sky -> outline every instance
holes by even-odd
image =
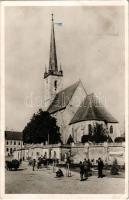
[[[120,6],[103,6],[55,7],[22,6],[12,7],[14,6],[5,8],[5,108],[5,115],[6,129],[11,130],[22,131],[27,123],[35,112],[43,106],[44,92],[44,81],[43,76],[45,69],[45,64],[48,68],[49,58],[51,23],[51,13],[54,13],[54,18],[55,22],[63,22],[62,26],[55,25],[55,32],[58,64],[62,66],[64,74],[63,82],[64,88],[81,79],[88,94],[94,92],[98,96],[100,100],[105,106],[120,123],[121,127],[124,122],[124,103],[125,99],[124,94],[124,16],[124,8]]]

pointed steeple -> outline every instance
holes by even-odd
[[[57,60],[56,49],[55,35],[54,28],[54,22],[53,15],[52,13],[52,17],[51,21],[52,19],[51,32],[51,37],[50,46],[50,50],[49,65],[49,70],[51,70],[55,72],[59,71],[58,70]]]
[[[63,76],[63,70],[59,70],[58,72],[58,65],[57,61],[56,46],[55,37],[54,26],[54,22],[53,15],[52,13],[51,24],[51,32],[50,47],[50,51],[49,60],[49,64],[48,71],[45,70],[44,77],[45,78],[46,78],[50,75],[59,76]]]

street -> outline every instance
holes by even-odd
[[[80,174],[76,172],[72,172],[72,177],[66,177],[66,174],[65,169],[62,169],[64,173],[64,177],[62,178],[57,178],[55,177],[55,173],[53,173],[53,169],[51,165],[48,169],[44,168],[39,170],[32,171],[32,167],[27,165],[29,164],[25,162],[24,161],[18,171],[7,171],[6,169],[5,176],[5,193],[8,194],[19,194],[17,193],[26,194],[120,194],[124,193],[124,178],[110,178],[112,177],[97,178],[96,176],[92,176],[87,179],[89,180],[84,181],[80,181]]]

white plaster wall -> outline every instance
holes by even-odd
[[[81,145],[83,144],[76,145],[76,144],[70,148],[70,145],[69,148],[65,146],[61,148],[56,146],[55,147],[51,145],[44,147],[31,148],[24,150],[22,150],[22,155],[20,150],[18,150],[14,152],[14,158],[18,159],[19,160],[21,156],[21,155],[26,157],[25,158],[26,160],[30,152],[30,157],[33,158],[36,158],[36,160],[39,156],[44,155],[45,152],[47,152],[47,155],[49,155],[49,151],[51,150],[51,158],[53,158],[54,154],[54,150],[56,153],[56,158],[60,160],[62,156],[64,159],[64,154],[70,150],[71,148],[71,154],[73,155],[72,160],[73,158],[74,163],[78,163],[85,158],[93,159],[96,160],[100,157],[102,158],[104,162],[109,162],[107,163],[112,164],[113,160],[116,158],[118,162],[118,164],[123,165],[125,162],[125,145],[123,144],[117,144],[113,143],[109,144],[105,143],[104,144],[92,145]],[[35,153],[40,152],[40,154],[38,157]],[[19,158],[18,156],[19,153]],[[49,158],[48,156],[46,157]]]
[[[96,123],[101,124],[103,124],[105,127],[105,123],[102,121],[97,121],[94,120],[90,121],[84,121],[80,122],[70,125],[70,131],[71,135],[74,135],[74,141],[77,142],[81,142],[81,137],[84,135],[88,135],[88,125],[91,124],[92,126],[96,124]]]
[[[113,140],[117,137],[120,137],[120,133],[121,135],[119,125],[118,123],[108,123],[108,128],[110,132],[110,127],[112,124],[113,128],[113,135],[111,132],[111,135],[109,131],[109,134],[113,141],[115,141]]]
[[[104,124],[103,125],[106,129],[106,124],[102,121],[97,121],[94,120],[90,121],[84,121],[76,123],[71,125],[69,131],[72,136],[74,131],[74,141],[77,142],[81,142],[81,137],[84,135],[82,134],[88,135],[88,125],[91,124],[92,126],[96,123],[100,124]],[[110,127],[112,124],[113,128],[113,132],[111,135],[109,132],[109,134],[113,141],[114,141],[115,137],[116,137],[120,136],[120,132],[119,129],[118,124],[114,123],[109,123],[108,122],[107,127],[110,132]]]
[[[57,118],[57,123],[61,129],[61,131],[63,143],[66,143],[69,136],[71,134],[70,130],[70,126],[69,124],[74,115],[79,107],[81,103],[82,103],[86,96],[86,93],[83,87],[81,82],[80,82],[70,101],[65,110],[60,111],[53,115]]]

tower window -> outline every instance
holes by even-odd
[[[57,80],[55,80],[54,83],[55,91],[57,88]]]
[[[113,133],[113,126],[111,124],[110,129],[110,133]]]

